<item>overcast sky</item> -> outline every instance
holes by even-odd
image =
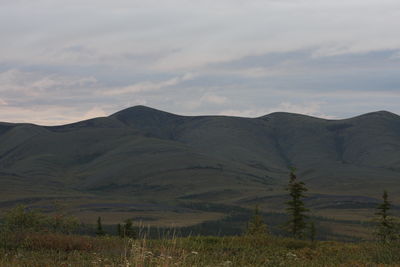
[[[157,0],[78,0],[0,0],[0,121],[29,122],[48,125],[61,124],[109,114],[134,105],[144,105],[183,115],[219,114],[254,117],[277,111],[287,111],[329,118],[344,118],[384,109],[400,115],[400,0],[349,0],[343,1],[321,0]]]

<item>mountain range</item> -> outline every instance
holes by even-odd
[[[279,112],[256,118],[249,118],[222,116],[181,116],[142,106],[135,106],[107,116],[60,126],[42,126],[31,124],[0,123],[0,207],[7,207],[14,203],[29,203],[33,205],[51,199],[67,199],[77,207],[85,203],[153,203],[174,206],[184,201],[215,203],[248,207],[259,202],[264,209],[279,211],[283,206],[279,204],[285,193],[285,186],[288,180],[289,168],[295,167],[299,178],[307,184],[309,195],[320,199],[312,204],[321,208],[350,202],[361,204],[377,202],[384,189],[388,190],[395,204],[400,202],[400,116],[386,111],[374,112],[348,119],[338,120],[328,120],[303,115]]]

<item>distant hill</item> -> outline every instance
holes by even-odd
[[[113,200],[126,198],[133,201],[165,203],[175,203],[179,201],[202,201],[244,206],[254,203],[259,199],[266,199],[265,208],[279,209],[279,205],[268,201],[281,197],[288,179],[288,167],[297,167],[299,177],[306,182],[309,192],[332,200],[330,206],[343,196],[378,198],[384,188],[388,189],[396,202],[400,200],[400,116],[386,111],[375,112],[344,120],[328,120],[290,113],[274,113],[257,118],[246,118],[222,116],[181,116],[142,106],[136,106],[116,113],[108,117],[97,118],[66,125],[49,127],[30,124],[0,123],[0,171],[1,201],[7,203],[28,198],[59,197],[78,197],[92,199],[107,197]]]

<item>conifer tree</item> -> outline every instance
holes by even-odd
[[[246,232],[247,235],[254,236],[264,236],[267,234],[268,234],[267,226],[264,222],[262,215],[260,213],[258,206],[256,206],[253,217],[249,220]]]
[[[99,236],[104,236],[105,234],[104,230],[103,230],[101,221],[101,217],[98,217],[97,222],[97,228],[96,235]]]
[[[119,237],[123,237],[123,233],[122,229],[121,224],[118,224],[117,227],[117,233]]]
[[[305,206],[303,200],[305,196],[304,194],[307,190],[304,183],[299,181],[298,180],[293,168],[290,173],[290,178],[289,183],[286,189],[289,192],[291,199],[285,203],[288,205],[287,210],[289,216],[289,220],[287,224],[288,229],[291,234],[296,238],[304,238],[305,232],[307,226],[306,221],[307,216],[304,214],[309,210]]]
[[[377,237],[383,242],[387,242],[392,240],[396,238],[395,235],[396,230],[395,229],[395,225],[391,217],[390,216],[389,211],[391,207],[391,204],[388,199],[388,194],[386,190],[384,190],[382,197],[382,202],[377,208],[378,211],[375,213],[378,217],[378,228],[376,232]]]
[[[310,239],[313,243],[315,241],[316,233],[315,223],[312,221],[310,224]]]
[[[136,238],[136,232],[133,227],[133,224],[131,219],[127,219],[125,222],[124,228],[123,230],[124,234],[123,232],[124,237]]]

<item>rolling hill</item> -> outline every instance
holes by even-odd
[[[176,207],[183,202],[203,202],[248,207],[260,202],[265,210],[279,211],[282,207],[284,188],[288,178],[288,167],[295,166],[301,179],[306,182],[313,200],[309,203],[322,211],[324,207],[334,209],[345,203],[350,205],[346,210],[361,206],[367,208],[377,201],[383,189],[388,189],[395,203],[400,203],[400,116],[386,111],[375,112],[344,120],[326,120],[302,115],[286,113],[274,113],[257,118],[247,118],[220,116],[181,116],[142,106],[136,106],[116,113],[108,117],[96,118],[67,125],[47,127],[30,124],[0,123],[0,209],[18,203],[42,206],[52,200],[61,200],[75,208],[75,212],[85,212],[84,204],[96,205],[104,211],[115,212],[121,203],[152,203],[154,209],[165,211],[167,207]],[[98,203],[108,203],[106,208]]]

